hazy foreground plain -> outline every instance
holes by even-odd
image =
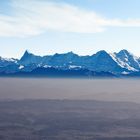
[[[140,79],[57,79],[37,78],[0,78],[0,98],[1,100],[6,99],[15,99],[13,100],[20,99],[78,99],[76,100],[83,99],[97,100],[114,101],[127,101],[140,103]]]
[[[67,79],[25,78],[0,78],[0,140],[140,140],[140,85],[139,87],[140,80],[132,79],[98,79],[94,80],[86,79]]]

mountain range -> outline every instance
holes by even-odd
[[[95,54],[91,55],[81,56],[72,52],[71,52],[60,54],[57,53],[53,55],[39,56],[33,54],[26,50],[21,59],[17,59],[11,58],[9,59],[0,57],[0,76],[9,76],[14,75],[19,76],[17,75],[30,76],[58,76],[63,77],[67,76],[72,77],[78,76],[91,77],[99,76],[100,77],[107,77],[134,76],[140,76],[140,57],[138,57],[134,55],[128,51],[124,49],[117,53],[116,52],[112,53],[109,53],[104,50],[99,51]]]

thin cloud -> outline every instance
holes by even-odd
[[[37,35],[51,30],[52,31],[68,32],[81,33],[96,33],[105,31],[108,27],[140,27],[140,19],[129,19],[125,20],[117,19],[109,19],[97,14],[93,11],[88,11],[75,6],[62,3],[55,3],[46,1],[32,0],[12,0],[11,2],[11,6],[13,10],[13,14],[11,16],[1,15],[0,16],[0,36],[19,37],[25,37]]]

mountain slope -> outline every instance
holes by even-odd
[[[27,66],[27,65],[32,64],[36,64],[37,65],[41,63],[42,59],[42,57],[41,56],[37,56],[31,53],[26,50],[25,52],[19,61],[19,64]]]
[[[114,75],[131,74],[135,72],[140,72],[140,58],[137,57],[132,54],[126,50],[122,50],[119,52],[110,54],[104,50],[102,50],[97,52],[97,53],[90,56],[89,55],[85,56],[80,56],[72,52],[71,52],[60,54],[57,53],[53,55],[39,56],[33,54],[27,51],[26,50],[20,60],[14,59],[7,59],[0,57],[0,73],[14,73],[27,72],[31,73],[38,70],[39,69],[43,69],[43,71],[48,70],[49,67],[52,71],[54,68],[56,73],[56,69],[64,74],[67,71],[75,71],[77,74],[84,70],[89,70],[87,71],[91,73],[95,72],[100,73],[100,74],[104,72],[112,73]]]
[[[127,72],[127,69],[123,68],[119,65],[118,64],[116,61],[114,61],[110,55],[110,53],[109,55],[106,51],[102,50],[103,51],[100,51],[88,58],[86,62],[85,60],[85,64],[86,68],[96,71],[106,71],[114,73],[120,73],[124,71],[125,69]]]
[[[116,73],[120,73],[124,71],[128,71],[127,69],[122,67],[115,61],[112,58],[106,51],[102,50],[91,56],[80,56],[71,52],[66,53],[62,54],[57,54],[57,53],[52,56],[46,56],[42,57],[40,56],[36,56],[26,51],[22,57],[19,62],[19,64],[23,65],[27,67],[30,64],[35,64],[37,68],[38,67],[52,67],[64,69],[75,68],[73,67],[85,68],[91,70],[100,72],[101,71]]]
[[[20,71],[13,74],[14,73],[2,73],[2,75],[9,76],[22,76],[27,77],[25,76],[32,77],[43,77],[41,76],[46,77],[80,77],[78,78],[82,77],[80,78],[84,77],[86,78],[101,77],[110,77],[112,78],[117,76],[113,74],[108,72],[99,72],[91,71],[87,69],[76,69],[78,70],[72,69],[68,69],[66,70],[54,68],[53,67],[49,68],[44,68],[40,67],[38,68],[37,68],[29,72],[22,71],[22,72]]]
[[[139,58],[135,56],[126,50],[121,50],[120,52],[112,54],[114,55],[111,56],[113,56],[115,61],[122,67],[127,69],[131,71],[138,71],[140,68]]]

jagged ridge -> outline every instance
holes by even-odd
[[[85,69],[89,71],[100,73],[101,72],[107,72],[114,75],[128,75],[134,73],[140,72],[140,58],[133,55],[133,54],[126,50],[121,50],[120,52],[116,53],[109,53],[104,50],[102,50],[98,52],[97,53],[90,56],[80,56],[72,52],[71,52],[60,54],[57,53],[53,55],[42,56],[38,56],[33,54],[26,50],[20,60],[14,59],[7,59],[1,58],[0,61],[0,72],[3,73],[8,73],[31,72],[38,68],[43,68],[44,70],[50,68],[54,68],[59,70],[63,70],[62,72],[64,72],[64,70],[77,70]]]

